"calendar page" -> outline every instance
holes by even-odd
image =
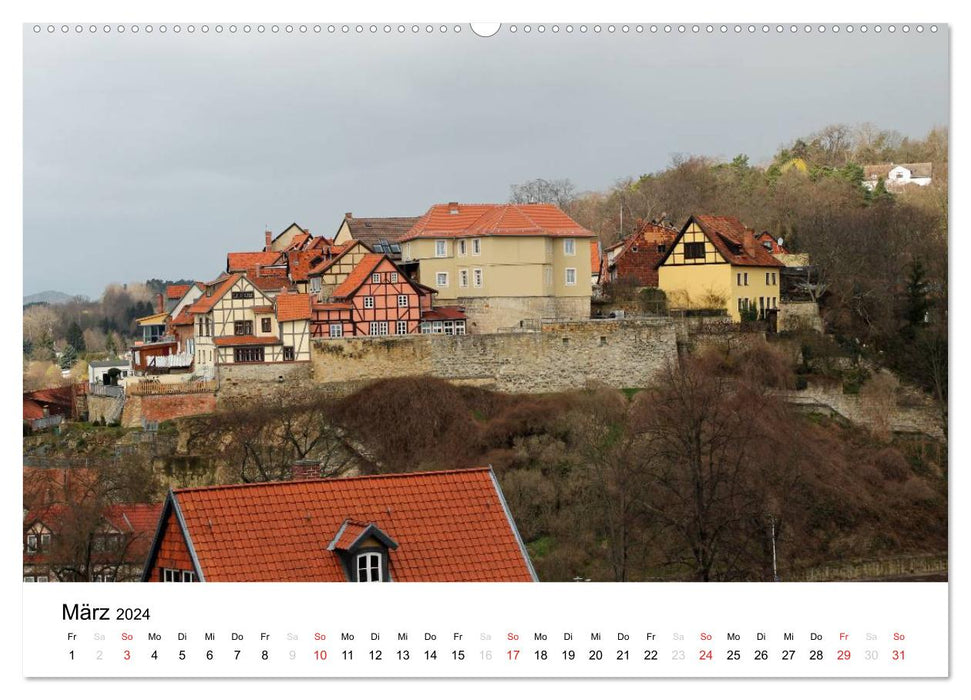
[[[947,679],[951,674],[949,607],[949,265],[949,173],[951,25],[941,21],[808,20],[665,21],[645,8],[572,21],[556,14],[492,23],[399,8],[382,19],[344,18],[321,7],[259,20],[162,12],[133,19],[75,8],[25,19],[16,31],[22,58],[22,557],[22,676],[27,679],[127,679]]]

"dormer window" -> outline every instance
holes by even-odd
[[[382,570],[383,572],[382,559],[382,554],[378,552],[367,552],[356,555],[356,578],[357,582],[379,582],[383,581]]]
[[[341,525],[327,549],[335,554],[341,563],[348,581],[366,583],[391,581],[390,552],[397,549],[398,544],[374,523],[364,523],[346,519]]]

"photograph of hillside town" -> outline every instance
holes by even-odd
[[[688,67],[663,98],[656,79],[635,70],[619,92],[609,90],[599,71],[619,58],[656,61],[656,47],[591,38],[583,49],[563,38],[563,56],[533,55],[522,36],[505,36],[506,60],[474,49],[490,39],[444,37],[421,49],[399,44],[400,59],[414,74],[344,37],[342,74],[318,66],[334,49],[325,43],[289,48],[311,67],[271,58],[284,50],[270,39],[251,51],[225,38],[217,56],[183,35],[179,49],[189,67],[204,53],[213,75],[197,84],[178,60],[145,37],[25,40],[25,295],[23,301],[23,578],[25,582],[388,581],[946,581],[948,548],[948,137],[946,91],[936,87],[942,109],[902,93],[888,96],[879,80],[845,103],[818,100],[814,110],[780,100],[762,109],[744,108],[735,126],[730,99],[719,93],[718,46],[705,54],[699,37],[657,37],[656,41],[693,42],[702,76]],[[561,115],[583,89],[600,101],[595,139],[581,122]],[[800,90],[824,95],[838,79],[821,63],[807,68]],[[514,60],[527,68],[490,85],[475,61]],[[887,69],[851,42],[829,47],[841,63]],[[55,96],[88,117],[61,139],[65,117],[44,109]],[[776,37],[750,38],[754,69],[772,64]],[[466,124],[464,102],[493,90],[483,122]],[[927,45],[928,75],[946,74],[946,41]],[[143,85],[125,70],[153,66],[179,79]],[[443,80],[440,63],[456,63],[467,79]],[[304,95],[334,92],[332,112]],[[643,120],[672,118],[677,126],[654,131]],[[53,257],[84,251],[50,275]],[[284,81],[293,104],[263,86]],[[233,118],[250,98],[260,115]],[[592,65],[587,73],[563,57],[578,54]],[[79,73],[100,65],[96,88]],[[605,174],[590,178],[584,162],[597,161]],[[678,117],[679,110],[710,108],[710,115]],[[532,80],[554,86],[539,99]],[[225,96],[212,97],[213,84],[225,85]]]

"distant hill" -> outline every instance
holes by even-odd
[[[75,295],[70,295],[59,291],[51,290],[45,291],[29,295],[23,297],[23,305],[25,306],[38,303],[57,304],[65,303],[73,299]]]

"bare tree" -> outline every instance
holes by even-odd
[[[576,197],[576,189],[573,183],[568,179],[549,180],[539,178],[522,183],[511,185],[510,202],[515,204],[538,203],[545,203],[554,204],[562,209],[568,206]]]

